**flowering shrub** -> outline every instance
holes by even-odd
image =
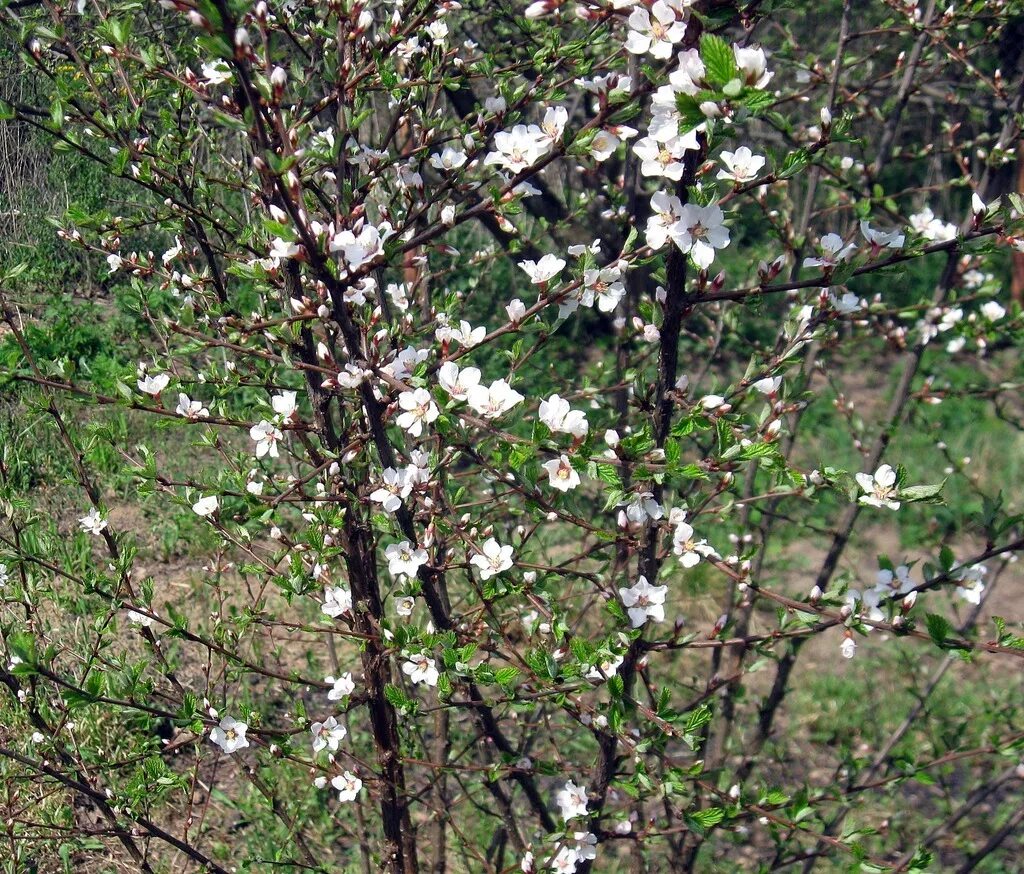
[[[106,208],[56,216],[60,238],[92,263],[133,324],[122,340],[127,356],[104,381],[85,356],[40,352],[52,288],[36,288],[19,262],[3,269],[5,453],[0,469],[5,831],[13,871],[106,864],[125,870],[507,871],[670,870],[975,870],[1019,842],[1021,614],[998,617],[988,600],[1024,544],[1012,452],[976,476],[959,447],[982,425],[1010,446],[1020,430],[1020,305],[1003,292],[1007,263],[1024,249],[1024,201],[1005,182],[1021,136],[1020,16],[1011,3],[824,2],[812,22],[795,3],[703,0],[310,2],[15,0],[0,5],[5,43],[37,90],[0,104],[0,117],[103,169],[112,186]],[[166,525],[169,555],[199,555],[201,566],[177,580],[153,556]],[[991,691],[942,711],[946,675]],[[864,687],[826,685],[863,669]],[[27,484],[33,457],[50,487]]]

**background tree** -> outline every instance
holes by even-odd
[[[4,820],[9,870],[312,871],[1012,870],[1020,842],[1020,571],[1020,308],[1006,288],[1024,207],[1013,186],[1024,100],[1018,3],[822,2],[814,12],[791,2],[436,3],[37,2],[2,4],[0,59],[12,68],[0,105],[9,202],[2,246],[0,541]]]

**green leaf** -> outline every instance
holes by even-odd
[[[700,55],[705,65],[707,77],[721,88],[728,83],[737,78],[738,74],[734,54],[729,44],[720,37],[713,34],[705,33],[700,39]]]
[[[926,623],[928,632],[934,643],[941,648],[944,648],[947,639],[952,629],[951,623],[945,618],[937,614],[929,613],[926,617]]]
[[[594,649],[589,642],[580,637],[573,637],[569,643],[570,649],[577,660],[583,663],[589,663],[592,659]]]
[[[688,824],[695,831],[702,834],[722,821],[725,815],[725,811],[721,808],[714,807],[702,810],[698,810],[688,813],[685,818]]]
[[[741,460],[745,461],[757,459],[770,458],[778,455],[778,449],[776,443],[752,443],[741,448],[737,456]]]
[[[754,89],[748,89],[742,100],[743,104],[752,113],[756,114],[764,111],[775,103],[776,98],[773,92]]]
[[[391,705],[400,711],[411,704],[403,692],[396,686],[392,684],[387,684],[384,690],[385,696]]]
[[[900,499],[907,502],[924,501],[935,497],[940,494],[944,486],[945,480],[941,483],[935,484],[914,486],[903,489],[899,492]]]
[[[796,175],[810,163],[811,157],[809,153],[806,149],[798,149],[786,155],[782,165],[777,174],[779,179],[785,179]]]
[[[597,479],[617,489],[621,490],[623,486],[622,481],[615,466],[604,463],[595,463],[592,476]]]
[[[513,470],[518,471],[533,457],[533,452],[532,447],[519,444],[509,453],[508,460],[508,464]]]
[[[934,869],[933,866],[934,858],[931,852],[923,848],[919,850],[911,861],[908,870],[908,874],[914,874],[914,872],[926,872]]]
[[[676,94],[676,107],[681,116],[678,131],[680,135],[687,133],[708,120],[700,107],[698,101],[692,96],[684,94]]]
[[[688,713],[685,731],[690,733],[695,731],[709,722],[712,716],[712,709],[707,705],[703,703],[700,707]]]
[[[500,669],[495,672],[495,680],[498,684],[503,686],[510,685],[518,675],[519,672],[517,667],[509,666]]]

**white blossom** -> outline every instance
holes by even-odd
[[[628,139],[638,133],[634,129],[623,126],[618,126],[613,129],[600,129],[591,141],[589,146],[591,155],[599,162],[605,161],[613,154],[624,139]]]
[[[736,64],[746,85],[758,89],[764,89],[774,74],[767,70],[767,59],[763,49],[759,47],[743,47],[733,44],[733,52]]]
[[[331,784],[339,793],[339,801],[344,802],[349,802],[355,800],[359,793],[362,787],[362,780],[357,776],[346,770],[340,775],[336,776],[331,780]]]
[[[429,686],[436,686],[439,676],[435,661],[424,653],[408,655],[402,667],[403,672],[410,677],[411,682],[415,684],[425,684]]]
[[[550,106],[546,108],[544,116],[541,123],[540,128],[544,136],[553,143],[561,140],[568,120],[568,110],[563,106]]]
[[[82,530],[92,534],[98,536],[107,528],[108,524],[107,520],[103,517],[94,506],[85,516],[79,518],[79,524]]]
[[[703,539],[698,541],[694,539],[694,529],[686,522],[684,517],[675,525],[673,533],[673,551],[679,558],[681,564],[686,568],[691,568],[697,565],[703,557],[716,556],[716,551]]]
[[[912,229],[926,239],[939,242],[949,241],[956,238],[958,231],[956,225],[938,220],[930,208],[926,207],[920,212],[910,216],[910,225]]]
[[[840,297],[830,291],[828,295],[828,302],[836,311],[842,314],[850,314],[866,307],[866,302],[852,292],[846,291]]]
[[[566,782],[564,786],[556,795],[556,802],[560,809],[562,818],[567,821],[579,817],[585,817],[588,813],[588,803],[586,787],[577,785],[571,780]]]
[[[823,236],[819,242],[820,255],[804,258],[803,267],[816,267],[833,268],[846,259],[855,248],[852,243],[846,244],[838,234],[830,233]]]
[[[884,620],[885,616],[880,606],[883,594],[879,589],[875,588],[862,592],[856,589],[849,589],[846,594],[846,602],[851,611],[859,610],[866,611],[867,618],[872,621],[877,622]]]
[[[620,300],[625,296],[626,290],[620,266],[616,263],[602,268],[590,268],[584,271],[582,295],[582,301],[587,306],[591,306],[595,300],[600,311],[605,312],[611,312],[616,308]]]
[[[960,598],[969,603],[976,606],[980,604],[985,587],[983,580],[988,568],[982,564],[977,564],[970,567],[953,568],[952,577],[960,582],[955,592]]]
[[[449,34],[449,28],[443,20],[435,19],[424,27],[428,36],[434,44],[443,44],[446,40]]]
[[[566,265],[566,261],[550,253],[545,255],[538,261],[527,260],[519,262],[519,266],[527,273],[533,284],[539,284],[547,282],[559,273]]]
[[[642,627],[649,619],[659,622],[664,620],[664,603],[667,592],[667,586],[651,586],[645,576],[641,575],[638,581],[631,588],[620,588],[619,593],[631,622],[634,628]]]
[[[660,249],[670,237],[671,231],[677,224],[682,214],[683,207],[682,203],[678,197],[659,191],[652,196],[650,204],[653,214],[647,219],[646,236],[647,245],[654,249]]]
[[[883,232],[872,228],[867,220],[861,220],[860,225],[861,232],[871,245],[873,249],[880,249],[884,248],[899,249],[903,247],[905,240],[905,235],[898,231]]]
[[[389,545],[384,551],[389,563],[389,571],[392,576],[402,576],[415,577],[420,567],[427,563],[428,555],[426,549],[414,547],[407,539],[399,543]]]
[[[193,420],[201,418],[205,418],[209,416],[209,410],[205,407],[201,401],[189,399],[189,396],[183,393],[179,393],[178,398],[178,404],[176,408],[176,413],[186,418]]]
[[[630,527],[642,525],[649,520],[658,521],[663,515],[664,511],[661,505],[655,500],[650,492],[641,491],[636,493],[623,505],[624,509],[620,512],[619,527]]]
[[[302,251],[301,246],[291,241],[287,241],[279,237],[272,239],[269,256],[272,260],[277,261],[287,260],[297,257]]]
[[[460,368],[454,361],[445,361],[438,370],[438,382],[453,400],[467,401],[469,390],[480,384],[481,372],[478,368],[472,367]]]
[[[985,302],[980,308],[980,312],[985,319],[992,322],[1002,319],[1006,314],[1006,309],[996,301],[989,300]]]
[[[390,227],[386,228],[383,236],[378,228],[366,223],[357,233],[347,229],[336,233],[331,239],[329,246],[331,252],[340,252],[350,270],[355,270],[383,253],[383,242]]]
[[[730,241],[729,231],[723,224],[724,214],[718,205],[701,206],[694,204],[686,204],[682,208],[677,222],[668,230],[671,238],[681,251],[689,254],[700,268],[707,269],[714,260],[715,250],[727,247]]]
[[[438,170],[451,171],[459,169],[466,163],[467,159],[465,152],[460,149],[445,146],[440,153],[436,153],[431,156],[430,161],[431,166]]]
[[[407,431],[412,437],[418,437],[422,434],[424,424],[429,424],[435,421],[439,415],[439,411],[430,394],[426,389],[419,388],[412,391],[405,391],[400,394],[398,399],[399,407],[404,411],[396,418],[396,424]]]
[[[334,716],[330,716],[324,722],[313,722],[310,728],[312,736],[312,747],[314,754],[328,748],[332,752],[337,751],[341,741],[346,737],[347,731],[345,727],[339,724]]]
[[[232,77],[232,73],[226,62],[218,60],[213,62],[202,64],[201,71],[206,84],[215,86],[221,84],[231,81]]]
[[[892,570],[885,568],[881,569],[877,572],[875,589],[881,596],[894,598],[902,596],[910,592],[916,586],[910,576],[910,568],[906,565],[901,565]]]
[[[321,612],[332,618],[336,618],[341,615],[351,611],[352,607],[352,597],[349,589],[342,586],[324,588],[324,602],[321,607]]]
[[[597,850],[597,839],[596,835],[590,832],[574,832],[573,838],[576,842],[574,849],[577,855],[580,860],[592,860],[596,858]]]
[[[654,177],[662,177],[678,182],[681,178],[685,168],[683,161],[686,152],[698,149],[699,145],[696,131],[690,131],[685,134],[673,137],[667,141],[660,142],[650,135],[639,140],[633,145],[633,151],[641,160],[640,172],[643,176]]]
[[[576,410],[571,410],[569,402],[556,394],[552,394],[547,400],[541,401],[538,413],[540,420],[553,432],[559,432],[566,433],[581,439],[586,436],[589,426],[584,413]]]
[[[505,309],[511,323],[516,324],[520,323],[525,316],[526,312],[526,308],[523,302],[519,299],[515,298],[507,305]]]
[[[286,391],[275,395],[271,399],[272,408],[281,421],[289,421],[297,414],[297,391]]]
[[[565,493],[577,487],[581,481],[578,473],[573,467],[568,457],[563,454],[558,458],[547,461],[542,466],[549,476],[549,486]]]
[[[140,391],[155,397],[160,395],[170,382],[170,377],[166,374],[159,374],[155,375],[148,375],[138,379],[137,384]]]
[[[717,179],[731,179],[738,183],[743,183],[755,179],[765,163],[765,157],[754,155],[748,147],[740,146],[735,152],[723,151],[720,157],[726,168],[718,171]]]
[[[325,677],[325,683],[332,684],[332,688],[328,691],[327,696],[329,700],[336,701],[351,695],[355,688],[355,684],[350,673],[346,673],[336,678],[332,676]]]
[[[566,845],[562,845],[548,863],[550,870],[556,874],[575,874],[579,858],[575,849]]]
[[[859,498],[860,503],[880,508],[885,507],[897,511],[900,507],[900,502],[896,498],[897,490],[895,485],[896,481],[896,472],[889,464],[882,464],[873,475],[866,473],[857,473],[855,477],[856,481],[864,493]]]
[[[495,150],[488,153],[484,160],[485,165],[496,164],[513,173],[517,174],[539,161],[550,149],[550,140],[538,126],[518,124],[509,131],[500,131],[495,134],[494,141]]]
[[[202,517],[210,516],[217,511],[219,504],[217,496],[213,495],[199,498],[192,506],[193,512]]]
[[[248,725],[229,716],[225,716],[220,721],[218,725],[211,730],[210,739],[222,749],[225,753],[229,754],[249,746],[246,736]]]
[[[618,669],[624,661],[624,656],[617,655],[599,662],[590,668],[585,676],[588,679],[599,681],[603,681],[615,675]]]
[[[524,396],[514,390],[504,379],[499,379],[486,388],[481,385],[472,386],[467,393],[467,401],[470,407],[485,418],[496,418],[507,412],[513,407],[524,400]]]
[[[263,420],[251,427],[249,432],[251,439],[255,441],[255,456],[260,459],[266,456],[279,457],[278,443],[283,437],[281,430],[268,420]]]
[[[514,563],[512,558],[513,548],[509,545],[501,545],[493,538],[489,538],[482,546],[478,552],[471,557],[470,563],[479,569],[481,579],[486,580],[497,574],[510,569]]]
[[[671,56],[674,44],[682,40],[686,31],[686,23],[678,20],[675,12],[669,4],[663,0],[655,0],[650,10],[641,6],[635,7],[630,15],[627,23],[629,28],[625,42],[626,49],[635,54],[650,53],[654,58],[666,59]]]
[[[772,395],[777,394],[782,381],[782,377],[765,377],[751,384],[751,388],[765,395]]]
[[[390,362],[381,369],[396,379],[401,380],[408,378],[419,364],[427,360],[429,356],[429,351],[425,349],[421,350],[411,346],[407,346],[397,354],[394,360]]]
[[[369,495],[372,501],[382,504],[384,510],[389,513],[394,513],[400,508],[402,503],[411,493],[413,483],[406,470],[399,470],[388,467],[382,473],[382,483]]]

